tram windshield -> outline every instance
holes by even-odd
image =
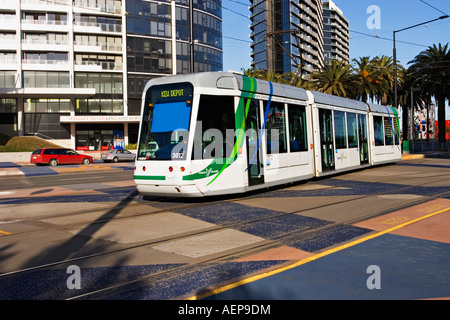
[[[187,151],[187,145],[189,134],[189,126],[191,114],[191,110],[193,89],[191,84],[187,83],[164,85],[150,87],[147,92],[142,117],[142,121],[138,154],[138,160],[182,160],[186,159]]]

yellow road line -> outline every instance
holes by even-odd
[[[207,292],[189,297],[185,300],[199,300],[237,287],[246,284],[271,276],[291,269],[334,253],[348,248],[383,235],[402,228],[409,225],[431,217],[445,212],[450,210],[450,206],[446,208],[438,211],[395,226],[391,228],[364,237],[332,249],[327,250],[318,254],[301,260],[290,265],[257,275],[253,276]]]
[[[0,230],[0,237],[6,235],[11,235],[12,233]]]

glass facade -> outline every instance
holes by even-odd
[[[190,72],[190,19],[189,0],[175,0],[175,17],[172,17],[172,1],[153,1],[131,0],[126,2],[127,15],[127,67],[128,111],[131,116],[140,114],[142,92],[147,82],[152,78],[173,73],[181,74]],[[223,67],[221,5],[221,1],[217,0],[209,1],[195,0],[193,5],[194,41],[194,72],[213,71],[221,71]],[[175,52],[173,52],[172,45],[173,37],[175,37]],[[172,19],[175,19],[175,30],[171,29]],[[176,62],[172,61],[175,54]]]
[[[323,65],[322,0],[298,0],[294,1],[276,0],[252,0],[250,8],[252,51],[252,68],[273,71],[278,73],[295,72],[299,66],[303,73],[310,73]],[[289,52],[293,59],[284,51]],[[289,30],[296,30],[290,33]]]
[[[223,70],[221,0],[193,0],[193,36],[191,40],[189,0],[63,0],[64,5],[51,1],[20,0],[16,7],[0,8],[0,18],[11,23],[4,24],[0,37],[5,46],[0,55],[0,88],[25,89],[6,92],[16,92],[15,97],[7,93],[0,96],[0,130],[12,135],[32,135],[39,133],[55,139],[71,139],[74,148],[85,150],[99,150],[118,141],[115,137],[119,136],[129,143],[137,143],[142,92],[146,83],[152,78],[177,73],[190,73],[191,44],[193,46],[194,72]]]
[[[95,88],[96,94],[94,97],[87,99],[76,99],[75,112],[77,114],[123,114],[123,89],[122,74],[94,73],[76,73],[75,78],[76,88]]]

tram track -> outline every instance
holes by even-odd
[[[51,268],[70,263],[74,263],[107,255],[118,254],[125,251],[154,246],[154,245],[172,241],[179,240],[232,228],[238,228],[266,221],[270,219],[282,218],[288,215],[296,214],[300,215],[308,211],[354,201],[390,193],[393,190],[383,190],[385,191],[360,196],[352,199],[347,199],[296,211],[264,215],[255,219],[220,225],[210,228],[199,230],[185,234],[172,236],[136,244],[113,250],[63,260],[5,273],[0,275],[0,279],[5,277],[42,269]],[[331,224],[309,230],[305,229],[295,231],[281,235],[270,240],[266,240],[248,247],[231,250],[225,253],[206,257],[195,261],[186,265],[148,275],[126,282],[103,288],[77,296],[69,297],[73,299],[79,298],[84,299],[95,295],[107,293],[110,290],[118,290],[130,285],[138,285],[140,281],[145,281],[162,276],[170,276],[171,272],[175,278],[181,270],[194,268],[206,263],[212,263],[222,261],[236,257],[244,256],[247,254],[278,246],[281,241],[291,238],[302,236],[306,236],[312,232],[325,232],[339,224],[349,224],[357,222],[354,218],[349,220]],[[183,203],[179,205],[169,206],[150,212],[130,215],[128,216],[116,217],[113,219],[131,219],[139,216],[148,215],[190,208],[213,205],[219,203],[236,201],[238,199],[245,199],[256,195],[254,194],[233,198],[225,198],[203,202]],[[360,217],[356,220],[361,221],[401,209],[401,205],[384,210],[383,212],[377,212]],[[428,201],[433,197],[447,196],[450,192],[441,192],[411,202],[407,205],[415,205]],[[406,185],[402,188],[392,188],[399,192],[403,192],[417,186]],[[80,223],[54,227],[62,230],[74,227],[81,224]],[[98,212],[98,209],[91,209],[76,214],[84,214]],[[133,204],[133,208],[151,205],[151,203],[139,204]],[[448,181],[448,177],[437,181],[433,181],[427,184],[431,184],[444,181]],[[97,223],[105,223],[112,219],[94,221]],[[117,207],[123,209],[129,208],[130,204]],[[168,199],[153,199],[156,201],[173,201]],[[33,220],[37,220],[42,219],[42,217],[33,217]],[[337,189],[337,186],[333,186],[326,189]],[[442,174],[434,176],[435,177],[442,177]],[[71,214],[59,215],[63,217]],[[382,183],[388,183],[385,179]],[[260,191],[256,196],[261,195]]]
[[[118,219],[135,217],[143,215],[154,214],[175,210],[194,207],[198,205],[203,206],[226,201],[233,201],[240,199],[257,196],[266,192],[284,190],[288,189],[290,185],[284,185],[271,188],[270,187],[265,190],[258,190],[248,194],[224,196],[215,196],[208,198],[191,199],[187,198],[175,198],[159,197],[144,203],[127,203],[123,205],[116,206],[117,209],[143,207],[143,208],[151,206],[154,203],[166,203],[173,202],[175,206],[170,206],[159,208],[151,212],[147,212],[140,214],[135,214],[131,216],[118,217]],[[109,205],[102,208],[97,208],[80,210],[76,213],[72,212],[68,212],[59,214],[52,213],[50,214],[34,216],[29,218],[9,219],[0,219],[0,223],[23,222],[28,222],[65,217],[65,216],[80,215],[99,212],[103,210],[110,210],[111,206]],[[317,178],[310,180],[293,183],[293,185],[318,181],[329,178],[333,178],[336,176],[325,176],[327,177]],[[322,190],[330,190],[334,189],[339,190],[340,186],[328,186],[324,183]],[[398,180],[398,177],[377,182],[378,183],[390,183]],[[0,204],[3,208],[14,207],[18,204],[2,204],[2,200],[0,200]],[[427,175],[426,178],[442,177],[442,173],[435,175]],[[403,177],[403,180],[417,180],[417,177],[412,176],[410,177]],[[117,188],[102,189],[98,191],[113,190],[117,190]],[[392,187],[396,190],[403,190],[403,188]],[[87,193],[88,194],[81,194],[78,196],[88,196],[91,194]],[[175,204],[180,201],[183,202],[178,206]],[[389,193],[389,189],[383,193]],[[9,201],[12,199],[8,199],[5,201]],[[310,208],[312,210],[318,208]],[[100,220],[96,222],[104,222]],[[75,224],[67,226],[75,226]],[[407,186],[408,188],[412,186]],[[213,200],[218,198],[218,200]],[[184,202],[183,200],[188,200]],[[441,180],[445,181],[446,179]]]
[[[429,198],[415,201],[407,206],[403,205],[392,207],[388,209],[356,219],[351,219],[341,222],[336,222],[315,228],[311,229],[305,228],[287,233],[247,248],[239,248],[230,252],[205,259],[201,259],[195,262],[172,269],[144,276],[138,279],[124,283],[118,284],[91,292],[71,297],[70,300],[91,298],[94,299],[106,299],[119,294],[113,290],[126,291],[134,290],[148,282],[158,281],[158,277],[164,276],[166,280],[178,277],[183,271],[187,271],[205,264],[218,263],[241,257],[264,250],[277,247],[284,241],[295,238],[300,236],[305,237],[312,233],[325,233],[339,226],[354,223],[386,214],[397,210],[427,202]],[[224,225],[221,229],[229,228],[234,226],[253,223],[284,216],[295,214],[314,209],[299,210],[295,212],[285,213],[241,223],[236,224]],[[433,197],[448,196],[450,191],[433,195]],[[293,262],[288,260],[273,267],[279,268],[286,264]],[[219,285],[221,286],[233,282],[237,279],[230,279]],[[374,194],[358,198],[358,199],[372,197],[380,194]],[[190,296],[199,292],[192,292],[179,298]],[[209,230],[201,233],[211,232],[214,230]],[[333,203],[326,206],[331,206],[337,203]],[[358,200],[353,199],[343,202]]]
[[[114,210],[133,209],[142,207],[145,210],[141,213],[136,213],[129,215],[123,214],[119,216],[113,217],[115,220],[130,219],[143,216],[154,215],[166,212],[213,205],[218,203],[231,202],[242,199],[257,197],[267,191],[256,191],[255,193],[242,195],[222,196],[215,200],[214,197],[207,199],[195,200],[191,199],[178,205],[176,203],[186,199],[180,198],[157,198],[145,203],[133,203],[127,202],[123,204],[114,205]],[[76,212],[69,212],[58,214],[54,213],[18,219],[0,219],[0,223],[31,222],[42,221],[42,220],[62,218],[72,216],[78,216],[103,212],[112,210],[111,205],[100,208],[87,209]],[[387,190],[374,194],[363,195],[355,198],[340,201],[291,212],[285,214],[298,214],[343,203],[359,200],[376,195],[388,194],[393,190],[400,192],[416,186],[406,186],[401,188],[393,187],[392,190]],[[54,225],[53,230],[65,230],[78,227],[87,224],[84,222],[78,222],[61,225]],[[167,206],[160,208],[152,207],[152,203],[168,203],[173,202],[174,206]],[[340,190],[340,186],[330,186],[325,185],[319,190]],[[105,223],[110,221],[111,217],[106,217],[101,219],[97,219],[92,222],[99,223]],[[27,231],[14,233],[14,235],[20,235],[26,233],[39,232],[40,230]],[[285,215],[280,214],[260,218],[264,219],[276,218]],[[380,183],[389,183],[397,179],[384,180]],[[427,176],[427,178],[443,177],[441,173],[440,175]],[[285,188],[276,188],[275,192],[285,190]],[[153,208],[151,212],[146,211],[149,207]],[[404,179],[418,179],[415,177],[410,177]],[[137,196],[138,195],[134,190],[130,194],[134,193]],[[438,181],[440,182],[448,179],[443,179]],[[258,222],[258,219],[252,222]],[[367,217],[362,217],[363,220]],[[229,227],[233,227],[231,224]]]

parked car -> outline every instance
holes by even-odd
[[[84,154],[80,154],[75,151],[71,149],[63,148],[41,148],[43,149],[38,149],[32,152],[30,159],[30,163],[34,163],[37,165],[43,164],[47,164],[53,166],[60,164],[86,164],[93,163],[94,161],[93,157]]]
[[[124,149],[113,149],[115,150],[110,150],[106,153],[101,154],[101,159],[105,162],[109,162],[114,161],[112,162],[125,161],[134,161],[135,159],[135,154],[132,153],[128,150]]]

